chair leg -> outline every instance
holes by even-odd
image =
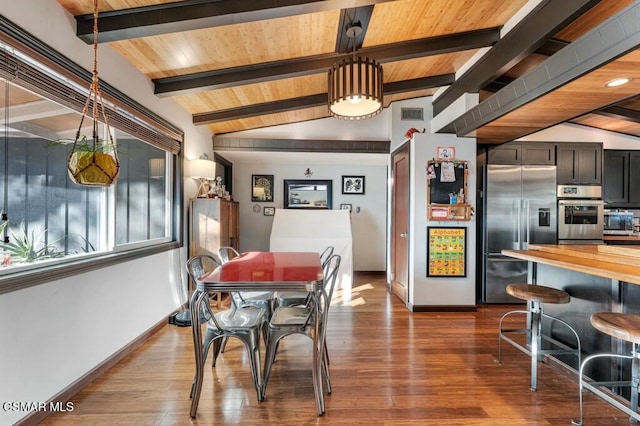
[[[269,329],[269,336],[267,341],[264,365],[263,378],[262,382],[263,392],[263,396],[267,397],[266,396],[266,389],[270,376],[272,366],[275,361],[277,350],[279,345],[279,341],[287,335],[276,330]]]
[[[221,344],[220,353],[224,353],[226,349],[226,345],[228,340],[228,337],[223,337],[222,340]]]
[[[226,337],[222,337],[215,339],[213,342],[213,352],[212,367],[215,367],[218,356],[221,352],[222,347],[224,339],[228,338]]]

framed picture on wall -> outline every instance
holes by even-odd
[[[341,210],[345,210],[352,211],[352,204],[340,204],[340,208]]]
[[[275,214],[275,207],[264,207],[263,211],[263,215],[266,216],[274,216]]]
[[[252,202],[273,202],[274,175],[252,175]]]
[[[365,195],[365,176],[348,176],[342,175],[342,194],[354,194]]]
[[[437,147],[437,156],[438,160],[449,161],[451,161],[455,159],[455,148],[453,147]]]
[[[466,277],[466,227],[427,227],[427,266],[426,277],[445,277],[449,278],[460,277]]]

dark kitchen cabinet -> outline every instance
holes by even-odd
[[[630,150],[604,150],[604,174],[603,197],[609,207],[636,207],[640,206],[640,151]]]
[[[557,184],[585,184],[589,185],[602,184],[602,157],[603,147],[602,143],[558,143],[556,147],[557,171]]]
[[[487,160],[488,164],[506,164],[529,165],[555,165],[556,158],[555,155],[555,144],[551,143],[529,142],[510,142],[498,146],[492,147],[488,149]]]

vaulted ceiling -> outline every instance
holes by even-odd
[[[479,142],[498,143],[511,140],[565,121],[640,136],[640,72],[640,2],[628,0],[320,0],[189,0],[173,2],[169,0],[99,0],[99,42],[108,44],[153,81],[157,97],[171,97],[192,115],[194,124],[208,126],[217,135],[244,130],[328,117],[327,98],[327,68],[350,54],[353,47],[344,29],[354,22],[362,24],[363,33],[355,39],[358,54],[378,59],[384,67],[384,107],[395,101],[438,94],[433,103],[434,113],[443,116],[441,131],[477,137]],[[56,0],[76,18],[77,36],[92,44],[93,0]],[[480,93],[480,104],[461,115],[451,115],[452,104],[465,93]],[[604,88],[604,83],[618,76],[633,77],[632,83],[613,89]]]

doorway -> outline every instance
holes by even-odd
[[[391,292],[399,298],[403,303],[407,304],[408,302],[409,241],[409,202],[410,198],[409,193],[409,161],[410,157],[409,152],[409,143],[406,143],[402,148],[394,153],[392,157],[392,174],[393,180],[392,193],[391,256]]]

